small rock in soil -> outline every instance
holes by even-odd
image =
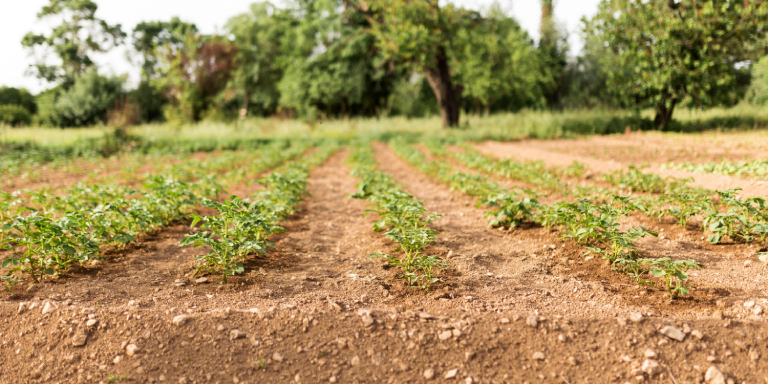
[[[366,327],[369,327],[373,325],[374,321],[370,314],[365,313],[362,316],[363,325]]]
[[[545,357],[544,353],[540,352],[534,352],[532,356],[532,359],[535,360],[544,360],[545,358]]]
[[[617,320],[618,324],[622,326],[626,326],[627,324],[627,319],[622,317],[618,317]]]
[[[430,380],[434,378],[435,373],[433,369],[431,368],[427,369],[423,372],[423,375],[426,380]]]
[[[98,324],[98,320],[94,319],[91,319],[86,322],[86,327],[91,328],[92,328]]]
[[[502,318],[501,320],[500,318],[500,323],[505,324],[509,323],[511,321],[507,318]]]
[[[235,329],[230,332],[230,340],[234,340],[247,337],[246,336],[246,333],[238,330],[236,329]]]
[[[134,356],[139,350],[139,348],[134,344],[130,344],[126,346],[126,354],[129,356]]]
[[[703,338],[703,334],[698,330],[693,330],[691,333],[691,335],[695,337],[696,339],[701,340]]]
[[[574,366],[578,365],[578,361],[572,356],[570,356],[567,358],[567,362],[571,365]]]
[[[200,284],[208,282],[208,278],[206,277],[201,277],[197,279],[196,278],[195,283]]]
[[[187,315],[183,314],[181,315],[175,316],[172,321],[174,325],[175,325],[179,326],[184,324],[188,321],[190,317]]]
[[[636,312],[632,312],[630,315],[630,320],[633,322],[638,323],[642,321],[643,317],[641,313]]]
[[[723,372],[721,372],[716,366],[711,366],[707,371],[705,375],[705,379],[706,383],[711,384],[726,384],[726,378]]]
[[[643,363],[641,367],[642,371],[646,373],[651,376],[654,376],[662,372],[663,369],[656,361],[648,359],[643,362]]]
[[[73,338],[73,346],[78,347],[85,346],[87,341],[87,335],[80,333],[82,334],[76,334]]]
[[[46,301],[44,305],[42,310],[42,314],[45,315],[53,311],[54,309],[54,308],[50,302]]]
[[[679,329],[673,326],[664,326],[659,332],[664,335],[672,339],[679,341],[683,341],[685,337],[685,334]]]
[[[646,349],[645,353],[644,351],[644,356],[649,359],[654,358],[657,356],[656,352],[651,349]]]
[[[276,352],[272,355],[272,360],[276,361],[277,362],[282,362],[283,360],[283,358],[280,353]]]
[[[357,356],[353,356],[350,361],[350,365],[355,366],[359,365],[360,363],[360,358]]]
[[[749,357],[752,361],[756,361],[755,362],[759,360],[760,356],[757,350],[755,349],[750,349],[749,353]]]
[[[472,377],[468,377],[466,378],[465,379],[465,384],[473,384],[474,382],[473,378]]]
[[[441,340],[446,340],[451,338],[452,336],[452,332],[450,331],[444,331],[438,335],[438,338]]]
[[[448,371],[447,371],[445,375],[444,376],[445,379],[449,379],[453,378],[457,375],[458,371],[457,369],[452,369]]]
[[[531,315],[526,319],[526,323],[530,326],[535,328],[538,324],[538,320],[536,316],[535,315]]]

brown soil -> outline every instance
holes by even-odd
[[[768,373],[768,331],[752,310],[768,304],[761,289],[766,279],[763,266],[744,267],[737,280],[729,275],[746,256],[735,253],[730,257],[709,248],[689,244],[687,233],[666,229],[670,239],[642,245],[657,252],[709,254],[708,267],[694,278],[698,287],[691,299],[669,302],[658,289],[638,289],[599,260],[580,257],[583,250],[540,227],[502,231],[490,228],[472,199],[421,174],[382,145],[376,147],[382,170],[391,173],[408,191],[444,217],[435,222],[439,239],[429,251],[445,257],[452,266],[440,274],[445,281],[428,294],[403,285],[395,270],[367,256],[375,250],[396,251],[383,235],[372,231],[373,216],[363,217],[367,202],[349,198],[356,184],[340,152],[311,173],[310,197],[285,224],[287,232],[274,238],[276,249],[249,261],[245,273],[220,286],[212,275],[204,282],[191,277],[194,257],[206,250],[176,246],[190,228],[180,224],[152,234],[130,248],[110,254],[107,260],[35,286],[17,287],[14,295],[0,294],[0,383],[138,382],[209,383],[426,382],[425,373],[433,373],[433,382],[514,383],[699,383],[710,366],[718,367],[736,382],[760,383]],[[684,340],[676,342],[658,331],[669,324],[683,330]],[[660,365],[652,375],[639,370],[648,353]],[[87,345],[74,347],[73,336],[87,335]],[[643,313],[640,322],[626,321],[633,313]],[[742,299],[758,300],[753,308],[745,308]],[[172,323],[183,314],[189,317],[180,325]],[[748,252],[747,246],[736,246],[737,252]],[[47,302],[50,312],[41,313]]]

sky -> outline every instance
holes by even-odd
[[[219,32],[230,17],[246,11],[253,0],[96,0],[99,7],[96,15],[111,24],[121,24],[124,31],[130,32],[136,24],[142,21],[167,20],[174,16],[196,24],[203,33]],[[4,4],[0,13],[0,86],[24,87],[35,93],[45,89],[50,84],[42,83],[32,75],[25,74],[34,60],[20,43],[26,33],[32,31],[39,33],[49,31],[52,24],[37,20],[36,15],[49,0],[0,0]],[[581,17],[592,16],[596,11],[599,0],[556,0],[554,17],[570,36],[571,54],[577,54],[582,45],[578,34]],[[504,8],[519,21],[532,37],[537,38],[540,15],[539,0],[499,0]],[[140,70],[127,59],[125,48],[119,47],[106,54],[93,56],[103,74],[128,74],[131,83],[135,83]],[[453,0],[454,3],[468,8],[481,10],[487,8],[494,0]]]

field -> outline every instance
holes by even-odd
[[[472,134],[407,136],[374,128],[368,136],[357,134],[355,126],[317,134],[322,128],[273,127],[249,145],[201,150],[117,152],[109,157],[75,156],[53,161],[6,159],[0,174],[0,256],[4,288],[0,294],[0,382],[67,383],[71,382],[264,383],[462,382],[467,383],[768,383],[768,330],[764,324],[768,253],[767,161],[768,137],[764,132],[640,133],[536,141],[530,131],[503,135],[517,141],[490,141]],[[299,129],[307,139],[289,139]]]

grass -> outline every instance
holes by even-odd
[[[414,119],[399,117],[377,118],[353,118],[312,122],[274,118],[251,118],[243,121],[227,122],[208,121],[176,127],[165,124],[149,124],[130,128],[129,133],[149,143],[165,146],[177,143],[198,143],[206,148],[224,148],[233,143],[262,139],[314,137],[347,138],[364,137],[384,139],[406,135],[422,135],[458,139],[481,140],[485,139],[502,140],[514,140],[524,138],[537,138],[541,139],[564,138],[586,135],[620,133],[628,127],[634,131],[652,129],[653,110],[637,112],[618,110],[537,111],[525,110],[514,113],[504,113],[482,116],[471,114],[462,116],[460,129],[443,130],[439,116]],[[745,130],[768,127],[768,108],[740,105],[732,108],[718,108],[707,110],[681,109],[675,112],[675,123],[668,132],[689,132]],[[87,140],[107,137],[113,131],[107,127],[64,129],[32,127],[12,128],[0,126],[0,144],[31,143],[39,147],[67,147]]]

